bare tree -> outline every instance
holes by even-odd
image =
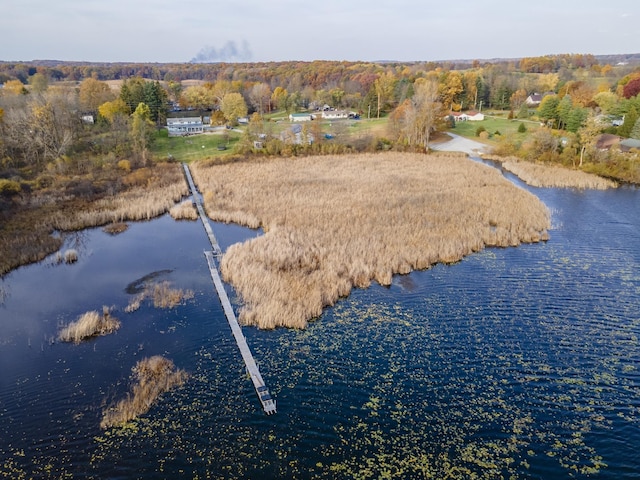
[[[270,106],[271,90],[269,86],[265,83],[256,83],[251,89],[249,93],[249,100],[254,110],[261,114],[264,114],[266,108],[270,112]]]
[[[428,150],[431,133],[434,131],[439,119],[442,117],[442,107],[438,90],[438,82],[431,79],[429,80],[418,80],[415,84],[415,92],[410,105],[405,112],[405,123],[407,130],[406,134],[409,145],[421,145]]]

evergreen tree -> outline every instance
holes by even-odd
[[[555,125],[557,125],[558,117],[558,113],[557,109],[559,102],[558,97],[554,95],[549,95],[544,97],[540,105],[537,110],[538,115],[542,121],[553,123]]]
[[[588,110],[583,108],[574,108],[569,112],[565,129],[571,132],[576,133],[580,127],[582,127],[586,119],[588,114]]]
[[[629,138],[633,129],[639,117],[636,107],[633,104],[628,110],[625,115],[623,124],[618,128],[618,135]]]
[[[558,127],[559,129],[566,128],[569,121],[570,116],[573,110],[573,103],[571,98],[569,95],[565,95],[559,102],[557,106]],[[576,130],[569,130],[574,132]]]
[[[635,123],[633,128],[632,129],[630,134],[630,138],[640,140],[640,118],[638,118]]]
[[[527,104],[523,103],[520,107],[517,114],[517,118],[520,119],[525,119],[529,117],[529,109]]]

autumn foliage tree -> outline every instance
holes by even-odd
[[[242,95],[236,92],[232,92],[224,95],[220,108],[227,122],[231,124],[237,124],[238,118],[247,116],[248,110],[245,100]]]
[[[148,160],[148,151],[151,141],[154,125],[154,123],[151,119],[151,111],[148,105],[142,103],[139,103],[131,117],[130,132],[130,137],[134,151],[139,157],[143,165],[146,165]]]
[[[634,97],[640,93],[640,75],[635,78],[629,81],[623,88],[623,96],[628,99]]]

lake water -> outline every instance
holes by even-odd
[[[554,213],[549,242],[480,252],[458,263],[394,278],[392,286],[356,290],[303,331],[243,329],[267,384],[278,400],[278,414],[267,417],[262,411],[212,285],[203,252],[210,248],[200,222],[176,222],[167,216],[148,222],[131,224],[127,232],[113,237],[95,228],[68,237],[65,248],[77,248],[80,260],[74,265],[54,265],[51,260],[18,269],[0,281],[0,476],[11,478],[302,478],[541,478],[640,478],[640,190],[628,187],[606,192],[530,188]],[[132,366],[142,357],[162,354],[192,375],[184,386],[163,396],[143,418],[121,429],[99,429],[103,407],[127,395]],[[195,298],[166,311],[145,303],[136,313],[123,312],[131,297],[126,286],[154,272],[177,288],[194,290]],[[77,345],[51,342],[60,328],[88,310],[100,310],[106,304],[123,324],[118,332]],[[212,224],[223,249],[231,244],[259,233],[235,226]]]

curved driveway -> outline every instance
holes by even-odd
[[[439,151],[452,151],[463,152],[473,156],[479,156],[483,153],[489,153],[490,147],[482,143],[462,137],[452,133],[446,132],[451,138],[451,140],[440,143],[430,145],[431,149]]]

